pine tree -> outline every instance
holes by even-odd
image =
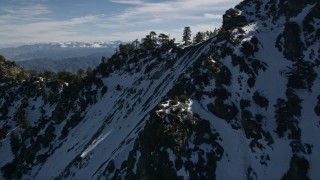
[[[194,40],[193,40],[195,44],[199,43],[203,41],[204,41],[205,38],[204,33],[200,32],[198,32],[194,38]]]
[[[82,69],[80,69],[77,71],[77,75],[79,78],[83,78],[85,75],[85,71]],[[103,60],[104,56],[102,59],[103,62],[104,58]]]
[[[170,39],[169,35],[168,35],[161,33],[160,35],[159,33],[158,40],[159,44],[162,49],[170,49],[176,47],[175,43],[175,39],[173,38],[174,39]]]
[[[18,151],[19,153],[20,145],[20,140],[18,135],[14,130],[10,135],[10,140],[11,150],[14,155],[17,156]]]
[[[161,45],[163,45],[168,44],[169,40],[169,36],[165,34],[161,33],[160,35],[159,33],[158,40]]]
[[[155,49],[157,45],[157,39],[156,35],[158,35],[153,31],[151,31],[148,36],[147,34],[145,38],[142,38],[141,43],[142,41],[142,45],[145,49],[150,50]]]
[[[185,27],[184,29],[183,36],[183,40],[186,46],[188,46],[190,44],[191,36],[191,31],[190,27]]]
[[[133,51],[134,49],[134,45],[130,43],[126,43],[128,44],[120,44],[119,47],[119,53],[123,55],[128,55],[128,53]]]
[[[213,36],[216,36],[218,33],[219,29],[215,28],[213,32]]]

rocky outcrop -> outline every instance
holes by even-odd
[[[22,80],[28,78],[30,75],[31,74],[25,71],[21,68],[16,66],[17,65],[13,62],[7,61],[4,57],[0,55],[0,82],[6,82],[10,80]]]

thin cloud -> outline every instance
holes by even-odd
[[[162,33],[170,34],[172,38],[181,39],[181,35],[184,27],[189,25],[194,33],[198,31],[212,30],[216,27],[220,26],[223,12],[236,4],[239,0],[216,0],[212,1],[204,0],[176,0],[159,2],[153,2],[150,0],[109,0],[108,2],[124,4],[121,8],[111,13],[103,11],[97,11],[92,14],[76,14],[69,18],[59,19],[55,18],[58,12],[54,12],[50,7],[48,3],[41,4],[37,4],[35,0],[29,0],[29,3],[24,3],[17,6],[8,5],[0,7],[0,38],[3,43],[9,43],[17,41],[24,42],[72,41],[121,40],[129,41],[136,39],[140,39],[153,30]]]
[[[23,3],[24,6],[20,8],[10,8],[4,9],[4,12],[11,14],[20,15],[25,15],[29,13],[29,15],[39,15],[48,14],[52,12],[45,6],[40,4],[28,3]]]
[[[40,4],[28,3],[23,3],[21,7],[19,8],[14,7],[16,8],[10,7],[12,8],[6,8],[2,10],[2,14],[4,15],[0,15],[0,23],[6,23],[25,22],[41,20],[47,20],[47,18],[43,18],[46,16],[52,13],[46,6]]]
[[[141,38],[143,38],[152,31],[154,31],[158,34],[162,33],[166,34],[170,36],[170,38],[174,38],[178,41],[181,41],[184,28],[184,26],[183,26],[176,28],[167,30],[159,29],[150,29],[138,31],[124,32],[118,32],[109,34],[108,37],[109,39],[113,40],[132,41],[136,39],[141,40]],[[198,31],[203,32],[209,30],[213,31],[214,29],[219,27],[220,26],[217,22],[217,24],[203,23],[205,24],[199,24],[191,25],[190,27],[192,36],[193,35],[195,35]],[[103,37],[100,38],[103,39]]]
[[[110,0],[110,2],[122,4],[128,4],[135,5],[142,4],[145,2],[138,0]]]
[[[40,40],[51,41],[61,40],[64,41],[63,39],[70,39],[70,37],[75,36],[82,33],[79,26],[87,24],[91,24],[95,22],[100,21],[102,17],[98,16],[90,15],[86,16],[68,19],[59,21],[55,20],[50,20],[33,22],[29,22],[21,24],[22,23],[7,24],[1,28],[0,38],[1,36],[5,39],[17,39],[29,42],[36,42]]]
[[[162,29],[162,31],[170,33],[172,37],[176,37],[177,40],[181,39],[181,34],[185,26],[191,26],[193,32],[212,30],[220,26],[223,12],[235,5],[236,0],[217,0],[213,1],[203,0],[175,0],[169,1],[152,3],[151,1],[144,2],[136,6],[125,9],[123,11],[113,15],[106,20],[103,24],[99,24],[100,27],[108,29],[121,30],[117,34],[113,33],[107,34],[114,37],[140,38],[149,32],[140,27],[159,27],[156,29]],[[130,31],[123,31],[123,29],[130,29]],[[176,27],[178,24],[179,28]]]
[[[204,16],[205,18],[214,19],[221,19],[222,17],[222,15],[220,14],[215,14],[205,13]]]
[[[134,7],[128,8],[121,12],[111,17],[107,24],[116,24],[120,23],[125,25],[129,23],[135,22],[139,24],[140,22],[163,23],[170,23],[175,21],[188,20],[196,20],[205,21],[211,19],[221,19],[222,14],[213,14],[210,12],[214,11],[221,10],[221,8],[228,9],[233,3],[234,5],[234,0],[218,0],[214,1],[200,0],[195,1],[193,0],[178,0],[174,1],[170,1],[161,3],[154,3],[146,2]]]

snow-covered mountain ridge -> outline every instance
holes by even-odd
[[[267,1],[246,0],[234,8],[227,11],[223,18],[223,25],[217,36],[203,43],[185,48],[161,49],[150,51],[141,49],[125,54],[118,53],[103,63],[79,82],[66,83],[60,80],[35,77],[20,81],[15,75],[8,79],[0,79],[0,98],[1,152],[0,165],[3,178],[21,179],[319,179],[318,167],[320,166],[320,144],[316,137],[320,136],[320,95],[319,68],[320,50],[319,46],[320,24],[319,2],[315,0],[301,1],[271,0]]]
[[[103,48],[112,47],[116,48],[117,46],[118,45],[122,43],[121,41],[116,41],[112,42],[112,41],[110,42],[65,42],[57,43],[61,46],[59,47],[68,48]]]

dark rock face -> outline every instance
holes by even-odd
[[[289,18],[297,16],[303,9],[305,7],[310,4],[318,3],[317,2],[316,0],[307,0],[303,1],[295,0],[280,0],[279,5],[279,11],[278,15],[279,17],[283,15],[285,15],[285,16],[288,20]]]
[[[315,113],[319,116],[320,116],[320,96],[317,97],[318,101],[317,104],[314,109]]]
[[[287,22],[285,25],[284,34],[283,32],[284,44],[284,52],[283,52],[285,57],[290,60],[295,61],[301,60],[301,59],[303,55],[304,46],[300,38],[301,37],[301,33],[300,26],[295,22]]]
[[[305,158],[301,157],[297,156],[299,155],[294,155],[291,160],[290,164],[290,168],[288,172],[281,178],[284,180],[303,180],[301,179],[306,180],[310,178],[307,176],[309,169],[310,166],[308,161]]]
[[[180,179],[184,177],[177,174],[177,171],[184,169],[189,172],[189,178],[194,179],[215,179],[216,162],[220,160],[223,154],[224,150],[219,144],[219,134],[213,131],[208,121],[201,119],[195,114],[191,114],[185,111],[183,107],[190,102],[185,102],[178,100],[179,105],[173,105],[164,109],[160,105],[159,109],[155,109],[152,114],[149,122],[135,143],[134,150],[130,152],[128,159],[123,165],[120,171],[114,173],[116,178],[120,180],[121,176],[120,172],[126,171],[126,179]],[[172,113],[167,114],[164,110],[168,110]],[[139,158],[135,159],[138,153],[141,154]],[[207,144],[207,148],[202,147],[203,144]],[[198,160],[194,161],[195,155]],[[132,169],[136,166],[135,170]]]
[[[226,11],[226,12],[223,16],[223,26],[221,26],[227,30],[229,30],[235,27],[241,27],[247,24],[249,24],[248,23],[245,17],[240,15],[240,11],[236,9],[230,9]]]

